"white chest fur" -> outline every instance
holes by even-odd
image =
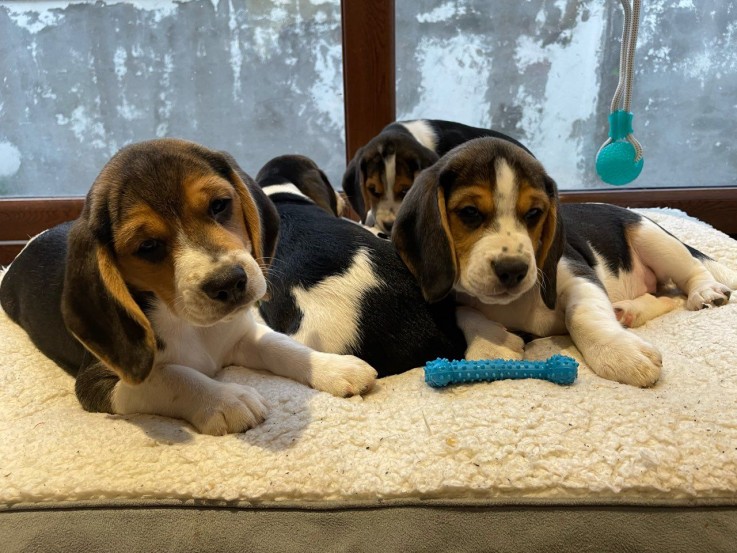
[[[158,303],[149,315],[157,336],[164,344],[164,349],[157,351],[156,364],[174,364],[188,366],[211,377],[232,360],[234,350],[241,339],[255,323],[250,309],[240,312],[230,320],[206,327],[195,326],[172,313],[163,303]]]
[[[546,336],[566,333],[564,310],[563,305],[557,305],[555,310],[548,309],[543,302],[537,284],[527,293],[510,304],[504,305],[482,303],[477,299],[462,293],[458,293],[458,300],[461,304],[470,306],[484,314],[487,318],[504,326],[509,330],[528,332],[537,336]]]

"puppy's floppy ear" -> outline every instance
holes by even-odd
[[[431,166],[438,161],[439,157],[435,152],[425,147],[426,146],[419,145],[419,147],[415,153],[416,154],[414,159],[415,167],[415,172],[418,173],[424,169]]]
[[[337,216],[340,216],[342,210],[339,209],[338,202],[339,197],[336,191],[331,184],[326,174],[321,170],[317,169],[320,179],[327,190],[328,194],[328,198],[330,210]]]
[[[256,259],[264,269],[268,267],[273,259],[278,240],[280,220],[275,205],[251,177],[244,173],[241,178],[245,185],[244,192],[249,192],[253,207],[247,207],[247,203],[243,203],[247,217],[249,212],[255,209],[258,214],[258,225],[254,224],[249,232],[253,232],[254,251]],[[260,240],[255,237],[258,229]]]
[[[546,175],[544,179],[546,192],[550,200],[550,208],[543,223],[542,242],[537,251],[536,262],[541,271],[540,293],[545,304],[550,310],[555,308],[557,296],[557,267],[565,246],[565,234],[561,216],[557,187],[553,179]]]
[[[324,172],[316,166],[303,173],[309,191],[307,194],[317,205],[335,216],[339,216],[337,194]],[[314,190],[314,198],[312,192]]]
[[[64,321],[69,331],[90,351],[125,381],[132,384],[140,383],[147,377],[153,366],[156,348],[156,340],[151,324],[132,296],[117,265],[115,253],[112,248],[113,237],[106,198],[96,196],[102,193],[99,185],[93,187],[89,194],[82,214],[69,231],[68,250],[61,308]]]
[[[392,229],[392,239],[402,259],[419,283],[425,299],[429,302],[436,302],[444,298],[451,290],[456,281],[457,271],[456,257],[447,217],[445,197],[445,183],[454,176],[448,171],[441,172],[436,165],[420,173],[401,205]]]
[[[253,255],[265,274],[275,252],[278,239],[279,227],[279,217],[275,206],[262,189],[252,178],[243,171],[232,156],[225,152],[218,152],[223,161],[227,163],[227,168],[222,168],[217,171],[224,175],[233,185],[239,197],[242,206],[245,223],[253,249]],[[216,166],[219,160],[214,160]]]
[[[367,212],[361,190],[359,169],[358,165],[363,153],[363,148],[360,148],[348,165],[344,174],[342,182],[342,188],[353,210],[360,216],[361,222],[365,222]]]

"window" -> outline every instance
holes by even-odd
[[[680,208],[729,233],[737,235],[737,147],[732,139],[737,129],[737,47],[736,4],[730,1],[662,0],[644,3],[634,91],[635,134],[645,147],[646,165],[641,178],[623,189],[602,184],[593,174],[594,155],[607,134],[607,110],[617,79],[621,8],[616,0],[531,0],[527,2],[473,2],[469,0],[354,0],[47,0],[43,2],[0,0],[0,264],[8,263],[29,236],[80,213],[81,199],[48,199],[55,196],[82,195],[114,150],[128,143],[157,136],[179,136],[231,151],[251,175],[273,155],[296,152],[314,157],[338,188],[346,158],[394,118],[433,117],[504,128],[531,146],[564,190],[562,201],[605,201],[634,207],[665,206]]]
[[[291,152],[312,156],[326,171],[334,185],[339,185],[345,165],[340,0],[260,1],[230,0],[112,0],[105,1],[49,0],[0,2],[0,192],[0,197],[84,195],[106,161],[121,147],[135,141],[164,136],[182,137],[231,152],[252,177],[270,157]]]
[[[396,2],[397,118],[402,119],[421,117],[452,119],[476,126],[496,128],[521,140],[534,152],[563,189],[590,188],[612,189],[595,174],[595,155],[607,136],[609,107],[617,83],[623,10],[618,0],[572,0],[513,2],[477,2],[470,0],[423,0],[422,2]],[[737,3],[730,1],[663,0],[643,3],[633,92],[634,134],[646,149],[643,174],[627,188],[641,187],[737,186],[737,76]]]

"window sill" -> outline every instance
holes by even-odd
[[[561,201],[565,203],[602,202],[633,208],[656,207],[667,207],[681,210],[701,220],[730,235],[737,236],[737,188],[724,188],[656,189],[599,190],[593,191],[560,191]],[[63,198],[24,198],[0,200],[0,266],[9,264],[29,238],[50,227],[78,217],[84,204],[84,197],[67,197]]]

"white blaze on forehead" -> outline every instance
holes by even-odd
[[[496,178],[496,187],[494,193],[494,201],[497,215],[497,219],[512,217],[516,220],[516,206],[518,199],[519,191],[514,172],[508,164],[506,160],[502,159],[495,164]]]
[[[434,130],[426,120],[414,120],[416,121],[401,122],[400,124],[406,128],[421,145],[435,152],[436,150],[438,140]]]
[[[390,202],[394,202],[394,188],[396,177],[396,157],[394,153],[384,158],[385,174],[385,184],[386,182],[385,191],[386,197]]]

